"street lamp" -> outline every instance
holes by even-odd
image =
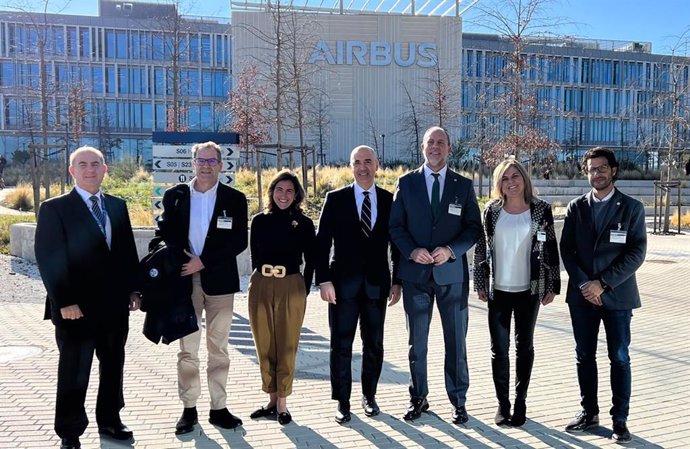
[[[381,135],[382,141],[382,147],[381,164],[383,165],[385,161],[385,134],[382,133]]]

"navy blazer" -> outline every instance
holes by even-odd
[[[422,166],[418,169],[401,176],[398,181],[391,212],[390,223],[390,231],[391,239],[400,251],[399,277],[403,280],[416,283],[424,283],[430,281],[432,274],[436,284],[445,285],[470,281],[466,253],[477,241],[482,231],[480,211],[471,180],[460,175],[449,168],[447,171],[441,201],[441,213],[434,221]],[[431,252],[437,247],[449,246],[456,258],[439,266],[415,263],[410,258],[412,251],[419,247],[425,248]],[[450,213],[449,208],[452,203],[462,208],[459,216]]]
[[[603,219],[602,231],[597,233],[593,222],[592,191],[571,201],[568,205],[560,244],[561,256],[569,278],[566,301],[575,304],[589,304],[581,294],[579,286],[589,280],[603,280],[609,287],[601,296],[604,308],[612,310],[628,310],[640,307],[641,303],[635,273],[645,259],[647,242],[644,207],[640,201],[622,193],[616,189]],[[625,243],[612,243],[610,238],[611,230],[621,230],[627,232]]]
[[[245,194],[219,182],[217,192],[215,205],[202,253],[200,257],[205,268],[200,272],[202,288],[207,295],[221,295],[234,293],[241,290],[236,257],[248,247],[248,208]],[[179,184],[165,192],[163,200],[164,211],[158,223],[160,235],[168,247],[179,252],[189,250],[190,192],[188,184]],[[217,219],[224,216],[233,218],[232,229],[217,229]],[[189,293],[191,293],[191,276],[187,276]]]
[[[105,238],[91,211],[77,191],[73,189],[70,193],[47,200],[40,206],[35,238],[35,253],[38,267],[47,292],[45,319],[51,319],[54,324],[69,329],[85,331],[96,331],[126,324],[129,314],[129,293],[138,290],[138,257],[126,204],[123,200],[104,193],[105,209],[111,224],[111,245],[109,249]],[[85,317],[78,320],[62,320],[60,308],[77,304]]]
[[[398,252],[396,247],[391,244],[388,226],[393,195],[380,187],[376,186],[377,218],[369,238],[365,237],[362,231],[354,193],[354,184],[327,193],[319,220],[317,236],[317,252],[316,283],[333,282],[337,297],[355,298],[363,288],[368,298],[376,299],[388,297],[391,284],[391,273],[389,259],[390,251],[393,268],[393,283],[401,284],[397,276]]]

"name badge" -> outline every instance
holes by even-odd
[[[537,241],[542,242],[546,242],[546,232],[544,231],[538,231],[537,234]]]
[[[218,217],[217,220],[217,228],[220,229],[232,229],[233,219],[232,217]]]
[[[627,231],[615,230],[611,230],[610,233],[610,243],[624,244],[626,243]]]
[[[452,215],[459,216],[461,216],[462,212],[462,206],[457,204],[450,204],[449,206],[448,213]]]

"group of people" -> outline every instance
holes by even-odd
[[[451,139],[445,130],[435,126],[425,132],[422,147],[424,165],[400,177],[394,195],[375,184],[379,163],[375,151],[364,144],[353,149],[349,158],[354,183],[327,194],[317,226],[301,211],[305,193],[296,174],[283,169],[269,183],[267,208],[252,218],[248,239],[247,199],[242,193],[217,181],[223,165],[220,147],[211,141],[193,146],[191,154],[196,177],[165,192],[158,234],[165,244],[184,261],[179,268],[195,312],[199,330],[179,339],[178,392],[184,408],[175,433],[190,433],[198,422],[197,403],[201,393],[199,349],[205,315],[210,424],[231,430],[243,422],[227,409],[228,339],[233,313],[233,297],[240,289],[236,257],[250,244],[252,272],[248,289],[248,310],[266,402],[250,415],[251,419],[272,418],[284,425],[293,421],[286,400],[292,392],[300,333],[306,309],[306,298],[314,279],[323,301],[329,303],[331,396],[337,403],[334,420],[341,425],[351,420],[352,350],[358,325],[362,341],[361,406],[366,417],[381,413],[375,397],[384,359],[384,323],[387,309],[402,298],[408,333],[410,382],[409,401],[403,420],[413,421],[429,410],[427,360],[429,331],[435,301],[443,328],[445,385],[453,424],[467,423],[466,396],[470,384],[466,344],[470,275],[466,253],[474,246],[474,287],[481,301],[487,302],[493,377],[498,405],[494,423],[522,426],[527,420],[526,398],[534,359],[533,338],[539,307],[551,303],[560,291],[560,259],[551,206],[537,197],[525,168],[515,159],[504,160],[494,171],[492,198],[481,214],[471,181],[447,167]],[[100,150],[83,146],[71,155],[70,171],[76,183],[72,193],[46,201],[39,212],[35,243],[38,266],[47,291],[46,316],[54,322],[59,354],[55,428],[64,449],[80,448],[79,437],[88,425],[84,403],[94,351],[101,365],[95,418],[101,434],[117,439],[132,439],[132,432],[122,423],[124,346],[128,335],[128,314],[142,305],[134,240],[125,202],[99,190],[107,168]],[[631,440],[627,422],[631,387],[629,347],[632,309],[641,306],[634,273],[645,258],[646,242],[643,206],[614,187],[618,165],[611,150],[596,148],[587,152],[582,162],[593,190],[569,204],[560,243],[560,255],[570,278],[566,296],[574,332],[582,410],[565,430],[582,432],[598,424],[596,349],[600,322],[604,322],[611,365],[613,437],[623,443]],[[509,352],[511,323],[513,319],[516,351],[515,397],[511,406]]]

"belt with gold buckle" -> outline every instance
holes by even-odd
[[[285,266],[279,265],[274,265],[264,264],[261,268],[261,274],[266,277],[270,277],[283,278],[286,276],[286,270]]]

